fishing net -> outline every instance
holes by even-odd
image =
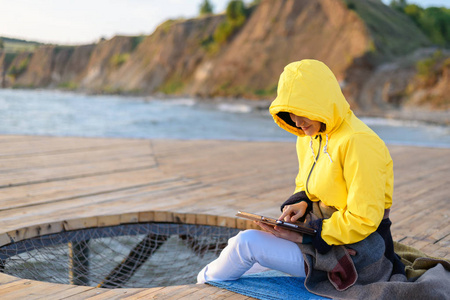
[[[156,223],[142,223],[69,231],[37,237],[6,245],[0,248],[0,271],[7,274],[22,278],[57,283],[70,284],[108,288],[128,288],[149,287],[191,284],[196,282],[196,275],[206,264],[216,258],[226,245],[229,238],[237,234],[239,230],[234,228],[184,224]]]

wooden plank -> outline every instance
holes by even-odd
[[[114,289],[103,292],[96,295],[85,298],[83,299],[100,300],[106,300],[121,299],[135,295],[144,290],[145,289],[133,289],[129,288],[127,289]]]
[[[138,215],[139,222],[153,222],[155,219],[155,212],[153,211],[148,211],[144,212],[139,212]]]
[[[240,300],[249,299],[253,299],[255,298],[250,298],[246,296],[212,286],[206,285],[197,285],[194,291],[191,293],[183,296],[183,299],[189,300],[206,299],[228,299],[226,298]]]
[[[0,234],[0,247],[1,247],[7,244],[11,243],[11,239],[9,235],[6,233],[2,233],[4,234]]]
[[[7,233],[10,238],[15,242],[31,238],[48,234],[57,233],[63,231],[63,226],[62,222],[54,222],[52,223],[48,223],[41,225],[36,225],[28,227],[21,228]]]
[[[231,228],[236,228],[236,223],[237,219],[236,218],[220,216],[221,215],[217,216],[217,225],[219,226]]]
[[[58,137],[44,137],[41,139],[22,139],[15,142],[4,145],[0,154],[0,158],[24,156],[30,156],[46,154],[49,155],[65,152],[75,152],[84,151],[88,149],[105,148],[112,147],[126,143],[131,147],[136,144],[140,144],[143,141],[135,140],[105,139],[101,138],[76,138],[68,137],[70,138]]]
[[[66,288],[63,290],[55,291],[57,290],[47,290],[47,294],[44,294],[39,296],[33,295],[33,299],[53,300],[57,300],[64,299],[71,297],[75,297],[81,293],[83,293],[87,291],[93,290],[95,291],[96,289],[92,287],[79,286],[69,285],[60,285]],[[41,287],[44,288],[44,286]],[[81,299],[83,298],[78,298]]]
[[[41,282],[37,281],[29,281],[18,286],[14,289],[9,290],[1,292],[1,299],[24,299],[26,298],[31,299],[35,299],[43,296],[47,296],[56,293],[70,289],[71,286],[67,285],[46,283]]]
[[[138,223],[139,221],[139,214],[138,212],[134,212],[132,213],[126,213],[119,215],[120,219],[120,224]]]
[[[87,148],[76,152],[72,151],[57,153],[49,155],[44,153],[35,155],[30,157],[0,157],[0,169],[2,172],[7,171],[13,171],[43,168],[47,168],[50,166],[71,166],[79,163],[83,164],[88,163],[94,163],[132,157],[146,157],[153,161],[153,154],[147,142],[143,142],[140,144],[135,144],[131,145],[127,143],[120,144],[112,147],[108,146],[93,149]]]
[[[98,219],[98,226],[101,227],[114,226],[119,225],[121,224],[121,220],[120,215],[109,215],[105,216],[99,216]]]
[[[109,174],[103,174],[92,177],[75,178],[59,181],[42,183],[16,187],[9,187],[0,200],[0,206],[2,210],[25,207],[42,203],[47,203],[82,197],[104,193],[119,191],[127,189],[151,186],[162,184],[182,179],[178,177],[168,177],[155,170],[143,169],[145,170],[134,170],[123,172],[117,172]]]
[[[20,280],[20,278],[9,275],[4,273],[0,273],[0,285],[2,285],[16,281]]]
[[[80,164],[69,166],[61,166],[50,168],[42,168],[16,172],[7,172],[0,176],[0,187],[4,187],[28,185],[56,181],[60,181],[104,175],[106,175],[117,172],[125,172],[155,168],[155,163],[146,157],[140,158],[129,158],[92,164],[93,163]]]
[[[100,295],[109,291],[111,291],[109,289],[93,288],[89,288],[91,289],[87,289],[75,294],[69,296],[64,298],[64,299],[75,300],[83,299],[87,299],[90,297],[92,297]]]
[[[155,211],[154,214],[154,221],[157,222],[173,222],[174,219],[173,212],[163,211]]]
[[[157,299],[171,299],[171,297],[175,297],[175,299],[182,299],[182,294],[186,292],[184,291],[188,291],[188,292],[192,290],[191,286],[181,285],[179,286],[169,286],[159,290],[155,293],[151,294],[152,298]]]
[[[86,217],[88,218],[75,219],[67,220],[63,221],[64,230],[69,231],[69,230],[73,230],[89,228],[98,227],[98,217]]]
[[[176,191],[177,187],[181,188],[185,187],[189,188],[191,184],[175,178],[173,179],[161,182],[155,182],[140,186],[126,186],[119,188],[115,191],[108,190],[95,192],[91,194],[87,194],[81,193],[78,198],[73,196],[66,198],[53,199],[49,202],[45,202],[41,204],[33,206],[29,206],[25,211],[21,208],[9,209],[4,211],[0,211],[0,224],[6,227],[5,223],[16,220],[17,216],[28,217],[42,215],[49,215],[53,211],[62,209],[67,210],[76,207],[81,207],[85,209],[90,205],[93,206],[99,203],[109,203],[114,202],[120,205],[124,205],[130,208],[130,203],[133,203],[133,198],[141,199],[144,197],[163,191]],[[125,200],[125,202],[120,202],[120,200]],[[68,212],[71,217],[73,214]],[[128,202],[125,198],[129,198]],[[99,214],[107,214],[106,212]]]
[[[183,213],[179,213],[175,212],[174,214],[173,212],[173,222],[176,223],[188,223],[186,222],[187,220],[187,215]]]
[[[145,289],[144,290],[127,297],[128,296],[123,297],[123,299],[153,299],[152,295],[165,288],[166,287],[157,287],[153,288],[149,288]]]
[[[31,284],[32,281],[31,280],[27,280],[21,279],[19,280],[14,281],[4,284],[0,285],[0,295],[2,295],[2,299],[4,299],[7,297],[3,298],[3,295],[5,295],[8,293],[23,289],[25,287],[26,287]],[[15,298],[9,298],[12,299],[17,299]]]

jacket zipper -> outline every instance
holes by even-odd
[[[308,178],[307,176],[306,189],[306,190],[309,195],[308,185],[310,178],[310,177],[318,159],[320,155],[321,145],[322,140],[322,136],[320,134],[319,136],[319,147],[317,155],[315,160],[313,164],[309,173]]]

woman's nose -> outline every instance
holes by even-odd
[[[295,122],[297,127],[301,127],[304,123],[304,120],[301,118],[296,118]]]

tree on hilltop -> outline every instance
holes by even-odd
[[[247,16],[247,10],[243,1],[241,0],[233,0],[228,3],[226,10],[226,12],[227,18],[231,21],[242,22],[242,19],[244,22]]]
[[[202,4],[200,6],[200,15],[211,14],[213,13],[213,7],[209,1],[208,0],[204,0]]]

